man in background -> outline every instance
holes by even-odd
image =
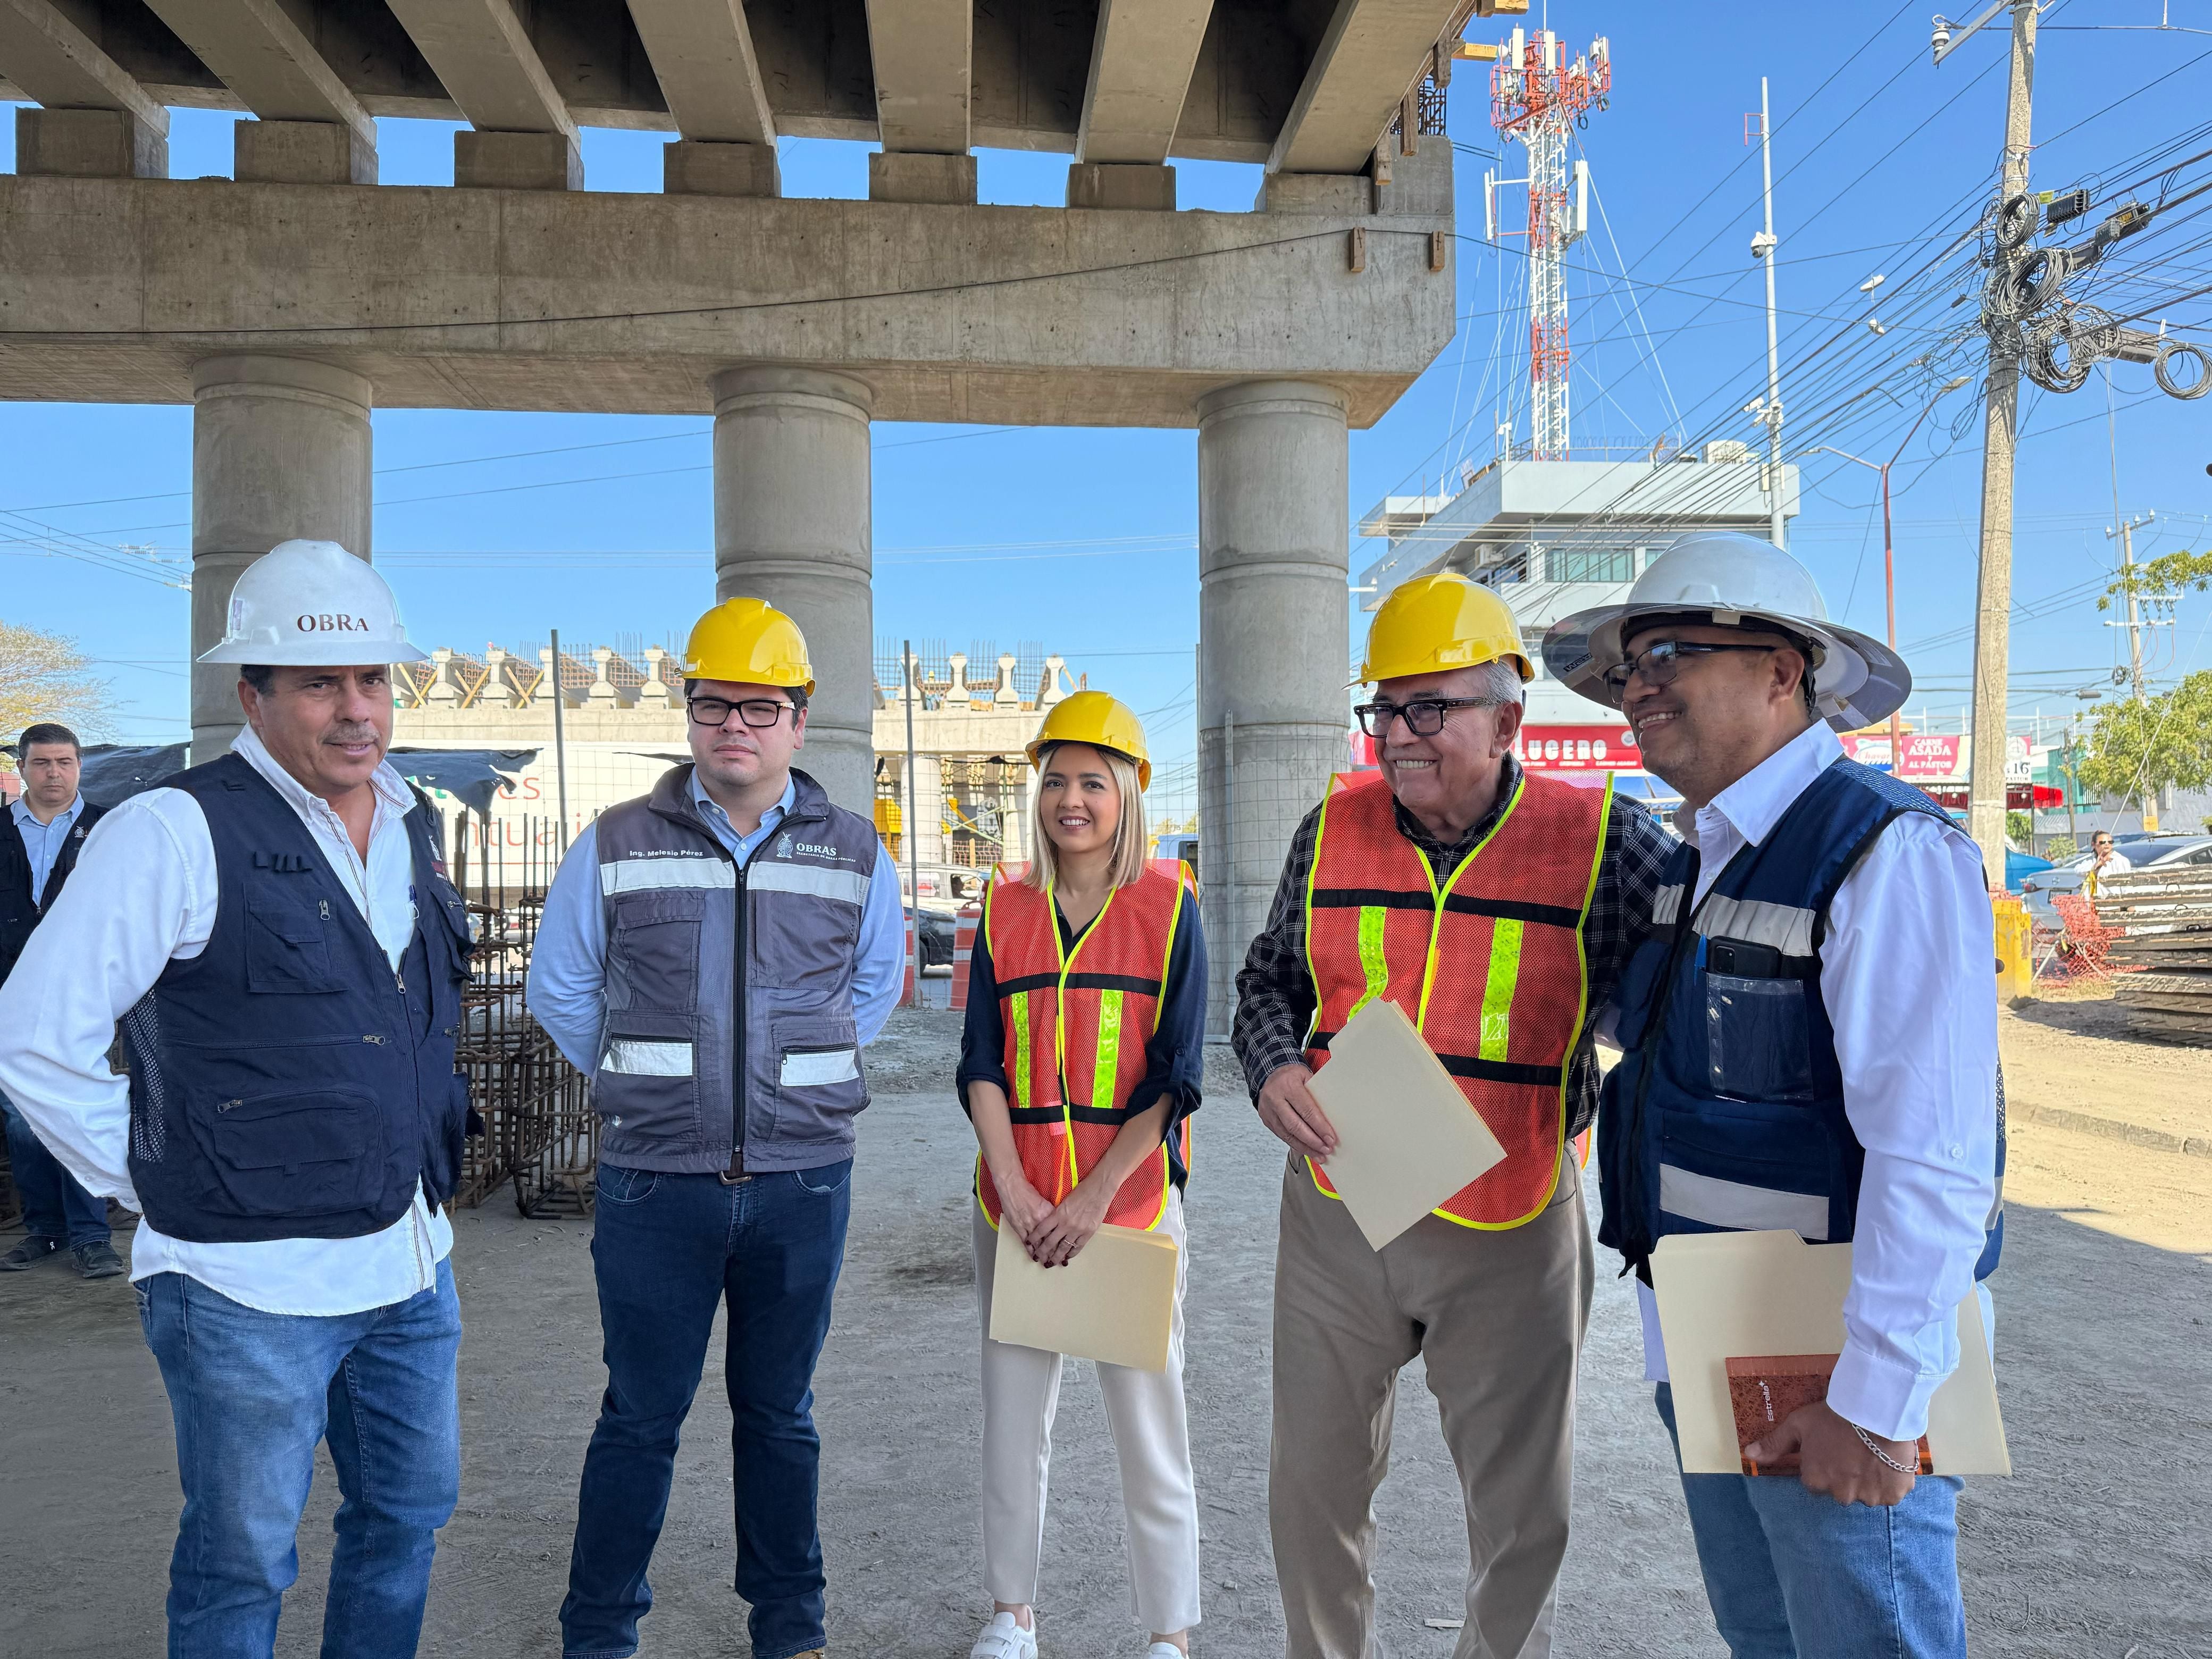
[[[87,836],[105,810],[86,801],[80,792],[81,747],[76,733],[62,724],[38,723],[26,728],[18,748],[18,769],[25,784],[22,795],[0,817],[0,982],[6,980],[35,928],[63,890]],[[93,1196],[56,1160],[3,1093],[0,1095],[13,1179],[22,1201],[27,1236],[0,1257],[0,1271],[20,1273],[68,1248],[82,1277],[99,1279],[121,1274],[125,1265],[112,1247],[106,1201]]]
[[[2082,887],[2083,896],[2094,902],[2096,898],[2102,878],[2131,872],[2134,866],[2130,860],[2117,851],[2111,831],[2097,831],[2093,836],[2091,865],[2084,878]]]

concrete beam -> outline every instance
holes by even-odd
[[[334,123],[346,126],[373,151],[376,137],[374,121],[279,0],[147,0],[149,7],[256,117],[271,120]]]
[[[867,0],[866,7],[880,138],[884,151],[961,155],[969,149],[973,16],[972,0]]]
[[[0,75],[36,103],[52,109],[112,111],[129,115],[154,135],[166,137],[169,112],[50,0],[0,0]]]
[[[1340,0],[1267,162],[1269,173],[1352,173],[1363,168],[1407,90],[1421,76],[1431,48],[1454,18],[1462,0]]]
[[[801,365],[865,380],[879,420],[1188,427],[1206,392],[1254,380],[1321,380],[1345,397],[1352,425],[1370,426],[1452,337],[1453,278],[1430,270],[1430,234],[1449,219],[1385,216],[1067,212],[1059,208],[914,206],[844,200],[382,187],[234,185],[228,182],[0,178],[0,223],[9,226],[9,258],[0,262],[0,398],[182,403],[194,356],[253,350],[311,355],[374,381],[380,406],[703,414],[710,375],[741,363]],[[1365,270],[1347,270],[1346,232],[1366,230]]]
[[[742,0],[629,0],[629,8],[680,136],[684,139],[774,146],[777,135],[774,115],[769,107]]]
[[[1100,0],[1095,41],[1074,151],[1077,163],[1163,163],[1168,158],[1212,8],[1212,0]]]
[[[574,143],[577,128],[509,0],[387,0],[390,8],[465,116],[478,130],[518,133],[558,133]]]

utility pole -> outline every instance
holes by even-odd
[[[1767,395],[1762,416],[1768,428],[1770,456],[1767,470],[1767,491],[1770,507],[1770,539],[1778,549],[1786,549],[1786,527],[1783,495],[1782,406],[1779,387],[1775,262],[1778,241],[1774,228],[1768,83],[1763,76],[1761,84],[1760,137],[1763,178],[1764,229],[1753,241],[1753,255],[1764,259],[1767,351]]]
[[[2146,702],[2142,657],[2141,602],[2134,575],[2135,565],[2132,552],[2132,530],[2150,520],[2154,515],[2146,513],[2134,519],[2121,521],[2115,528],[2104,532],[2107,539],[2118,538],[2122,548],[2121,580],[2126,595],[2127,613],[2125,623],[2108,623],[2107,626],[2124,626],[2129,631],[2133,700],[2139,707]]]
[[[1982,854],[1986,879],[2002,887],[2006,851],[2007,706],[2014,457],[2021,371],[2021,337],[2016,324],[1996,322],[1990,329],[1973,689],[1973,717],[1968,829]],[[1997,197],[1999,224],[2006,204],[2027,191],[2037,0],[2014,0],[2005,137]]]

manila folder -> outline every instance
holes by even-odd
[[[1173,1318],[1177,1266],[1176,1242],[1164,1232],[1105,1224],[1066,1266],[1048,1268],[1035,1263],[1003,1218],[997,1239],[989,1333],[992,1340],[1148,1371],[1165,1370]]]
[[[1682,1469],[1688,1474],[1742,1474],[1727,1377],[1729,1358],[1839,1353],[1844,1344],[1843,1304],[1850,1286],[1852,1251],[1850,1244],[1808,1244],[1792,1231],[1759,1231],[1667,1235],[1652,1253],[1650,1267],[1671,1385]],[[1935,1474],[1950,1475],[2009,1475],[2011,1469],[1979,1297],[1971,1290],[1956,1310],[1960,1364],[1931,1397],[1926,1437]]]
[[[1377,996],[1352,1016],[1330,1042],[1328,1062],[1315,1074],[1310,1088],[1338,1134],[1338,1149],[1323,1163],[1324,1170],[1372,1249],[1378,1250],[1505,1158],[1504,1149],[1404,1012],[1395,1003]]]

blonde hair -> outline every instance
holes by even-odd
[[[1095,745],[1091,746],[1104,762],[1117,787],[1121,803],[1120,819],[1112,845],[1108,875],[1109,887],[1116,888],[1135,882],[1144,871],[1146,837],[1143,796],[1135,764],[1116,750]],[[1042,780],[1055,753],[1067,744],[1056,743],[1042,752],[1036,769],[1036,786],[1033,788],[1030,818],[1031,854],[1023,884],[1042,892],[1058,879],[1058,849],[1048,829],[1042,799]]]

